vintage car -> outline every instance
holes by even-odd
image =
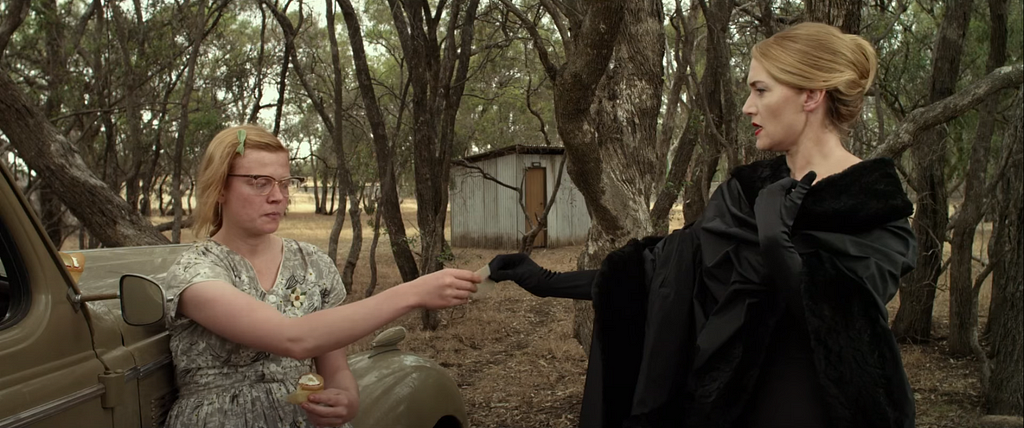
[[[0,188],[0,428],[31,426],[46,427],[161,427],[177,394],[164,320],[164,293],[158,284],[161,276],[187,246],[177,245],[92,250],[69,254],[58,252],[16,185],[9,171],[0,163],[3,179]],[[397,349],[405,334],[404,329],[394,328],[377,335],[371,350],[349,356],[349,363],[360,387],[361,410],[353,425],[357,428],[445,428],[468,427],[466,411],[458,386],[444,369],[428,359]]]

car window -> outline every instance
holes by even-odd
[[[28,283],[26,279],[25,270],[21,264],[21,260],[13,240],[6,225],[0,219],[0,331],[17,323],[27,312],[29,305]]]

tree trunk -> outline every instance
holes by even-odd
[[[350,248],[342,272],[342,278],[345,284],[352,284],[355,269],[361,254],[363,238],[362,233],[360,202],[360,195],[355,192],[350,192],[349,196],[350,204],[349,210],[350,222],[353,236],[350,244]],[[348,291],[352,291],[350,285]]]
[[[335,217],[329,237],[328,254],[329,258],[337,265],[337,256],[340,233],[343,228],[345,219],[345,208],[347,200],[344,194],[342,194],[338,211],[335,213]],[[343,281],[347,292],[351,292],[351,282]],[[351,204],[356,204],[353,200]]]
[[[63,28],[56,0],[47,0],[39,3],[41,19],[46,35],[45,47],[46,51],[45,62],[47,85],[51,89],[48,93],[43,105],[43,111],[46,117],[58,117],[63,105],[63,89],[65,85],[67,68],[64,52],[64,40]],[[41,184],[39,196],[41,220],[47,235],[59,249],[63,240],[63,232],[65,227],[64,214],[65,210],[53,188],[48,182],[49,178],[41,177]]]
[[[257,3],[259,7],[261,18],[260,23],[260,43],[257,55],[256,66],[256,73],[255,82],[253,88],[254,92],[253,97],[253,106],[247,120],[248,123],[256,123],[260,112],[263,107],[262,103],[263,93],[265,50],[266,50],[266,40],[267,20],[265,6],[261,3]]]
[[[163,151],[163,140],[164,132],[168,110],[168,103],[169,99],[184,73],[182,72],[177,74],[169,87],[165,90],[162,101],[160,105],[160,112],[158,118],[158,124],[155,135],[155,142],[150,159],[150,167],[143,173],[142,182],[142,201],[140,205],[140,211],[144,216],[148,216],[152,215],[150,207],[151,205],[151,196],[157,175],[161,175],[161,182],[158,186],[158,199],[160,202],[160,210],[159,215],[163,215],[162,193],[163,181],[165,177],[162,173],[158,173],[160,157]]]
[[[929,339],[931,335],[932,315],[936,285],[941,274],[943,258],[943,248],[948,220],[948,207],[945,175],[947,131],[942,127],[935,127],[923,133],[920,141],[929,141],[931,145],[918,144],[911,148],[914,172],[911,178],[917,197],[913,228],[918,240],[919,254],[915,270],[904,278],[900,287],[900,305],[894,321],[893,330],[898,339],[914,342]],[[970,19],[970,13],[973,0],[950,0],[938,32],[933,58],[931,84],[930,103],[936,103],[954,94],[959,73],[965,33]]]
[[[985,397],[988,414],[1022,415],[1022,398],[1024,394],[1024,321],[1024,201],[1021,197],[1024,192],[1024,120],[1021,95],[1024,91],[1024,87],[1020,87],[1003,141],[1004,147],[1010,147],[1009,154],[1011,160],[1007,172],[1001,176],[997,195],[1004,207],[1003,214],[997,219],[1001,245],[990,247],[990,258],[999,257],[992,278],[992,294],[1000,296],[1002,314],[998,322],[991,325],[992,376]]]
[[[361,226],[359,222],[359,201],[358,196],[345,155],[344,139],[342,131],[344,116],[343,96],[344,86],[335,26],[334,0],[325,0],[326,5],[327,27],[331,52],[331,56],[333,75],[333,96],[334,108],[332,137],[334,145],[338,167],[339,188],[341,192],[347,192],[350,208],[350,214],[353,218],[353,239],[346,262],[342,277],[347,292],[351,292],[352,286],[352,273],[358,260],[361,250]],[[345,209],[345,193],[340,196],[342,201],[336,214],[336,220],[330,236],[329,247],[329,256],[336,262],[339,236],[344,223]],[[360,231],[360,236],[355,235],[356,231]],[[348,275],[343,274],[347,271]]]
[[[687,173],[693,160],[693,154],[700,141],[700,134],[703,130],[702,119],[704,117],[702,103],[698,101],[688,109],[686,122],[675,146],[675,152],[670,155],[667,151],[663,154],[671,161],[661,183],[651,213],[654,230],[656,234],[668,234],[671,209],[680,198],[682,191],[691,186],[686,186]],[[676,0],[676,16],[671,21],[676,33],[675,48],[673,54],[677,66],[669,99],[670,106],[676,95],[676,85],[686,86],[688,94],[700,96],[698,89],[692,87],[690,76],[695,74],[690,64],[694,63],[693,54],[695,37],[694,32],[696,17],[695,8],[699,6],[695,3],[691,5],[691,12],[684,15],[681,2]],[[663,125],[661,139],[672,138],[665,129],[672,129]],[[670,116],[666,110],[666,117]]]
[[[294,45],[291,43],[286,43],[284,52],[282,56],[282,60],[281,69],[278,86],[278,98],[275,109],[275,116],[273,129],[272,133],[276,136],[279,134],[285,99],[287,84],[287,79],[289,64],[294,51]],[[276,6],[267,4],[267,8],[276,9]]]
[[[571,41],[571,51],[566,54],[567,62],[554,78],[555,113],[559,133],[566,148],[569,174],[584,198],[592,221],[587,242],[577,264],[578,269],[595,269],[608,253],[626,243],[630,238],[653,234],[649,207],[660,161],[648,146],[657,136],[657,124],[663,85],[664,32],[661,14],[662,6],[659,0],[630,2],[604,1],[591,3],[582,27]],[[590,302],[576,302],[574,323],[575,337],[589,353],[593,327],[593,310]]]
[[[416,181],[417,221],[420,231],[421,254],[419,269],[422,274],[434,272],[444,267],[440,257],[445,245],[444,235],[448,204],[449,172],[455,122],[467,78],[479,0],[470,0],[464,8],[462,0],[455,0],[450,3],[445,39],[438,39],[438,28],[441,14],[431,15],[429,7],[425,0],[388,0],[405,59],[409,61],[409,78],[412,88],[414,171]],[[424,311],[422,318],[424,327],[434,331],[441,323],[435,311]]]
[[[166,206],[165,208],[164,190],[166,186],[166,182],[168,177],[167,175],[162,175],[160,183],[157,189],[157,195],[159,207],[159,216],[167,216]]]
[[[193,205],[192,203],[195,190],[195,180],[189,177],[189,185],[188,192],[185,199],[187,202],[187,208],[186,215],[191,216],[193,212]]]
[[[419,276],[419,271],[406,237],[404,222],[401,215],[395,175],[394,157],[383,116],[378,104],[370,74],[357,15],[349,0],[338,0],[346,23],[356,76],[367,119],[371,127],[371,133],[374,145],[378,176],[380,180],[381,198],[378,208],[385,222],[395,261],[403,281],[408,282]]]
[[[734,2],[727,0],[712,0],[710,4],[705,1],[700,2],[707,24],[706,66],[701,79],[699,94],[705,112],[704,147],[720,146],[718,153],[726,155],[729,170],[739,166],[739,150],[736,137],[736,111],[732,88],[731,59],[729,44],[729,24]],[[705,170],[713,174],[712,170]]]
[[[327,207],[328,199],[327,194],[330,188],[330,183],[326,177],[326,171],[323,175],[323,179],[321,182],[321,186],[320,205],[317,211],[318,214],[328,214],[328,205]],[[325,165],[325,170],[327,169],[327,165]]]
[[[314,213],[318,214],[322,213],[321,200],[319,190],[319,180],[314,167],[314,171],[312,177],[313,186],[314,206],[315,206]],[[314,160],[312,164],[314,164],[318,161]]]
[[[684,207],[684,216],[687,224],[697,220],[702,214],[706,206],[711,185],[720,163],[721,156],[725,153],[730,169],[739,163],[738,149],[735,145],[736,138],[734,106],[732,91],[728,27],[734,3],[727,0],[713,0],[709,5],[705,0],[699,3],[707,21],[706,66],[697,90],[698,105],[703,109],[704,117],[701,139],[701,155],[691,172],[692,185],[685,190]]]
[[[104,149],[102,159],[102,178],[107,185],[112,189],[119,189],[119,184],[118,169],[117,132],[111,111],[114,109],[110,97],[111,89],[107,86],[103,93],[104,112],[101,114],[104,132]],[[107,81],[104,86],[109,85]]]
[[[193,11],[194,15],[191,31],[191,44],[180,107],[181,111],[175,144],[173,164],[171,196],[175,223],[172,229],[172,242],[179,243],[181,236],[181,224],[183,216],[182,197],[182,164],[186,140],[189,130],[189,105],[194,86],[196,65],[205,33],[207,0],[199,0],[198,7]],[[200,240],[205,237],[195,237]]]
[[[975,137],[971,149],[964,190],[964,199],[959,208],[952,229],[950,276],[949,290],[950,294],[949,310],[950,330],[948,349],[951,354],[961,356],[970,355],[973,351],[972,337],[977,328],[978,316],[978,307],[973,291],[972,259],[974,238],[977,227],[984,214],[985,200],[985,174],[989,167],[990,149],[999,97],[994,95],[980,106]],[[986,67],[988,74],[1002,66],[1006,60],[1007,30],[1006,0],[988,0],[991,17],[989,51]]]
[[[659,192],[651,211],[651,215],[654,233],[665,236],[669,231],[670,216],[671,210],[684,188],[690,188],[695,186],[685,186],[687,169],[691,163],[693,153],[698,143],[701,129],[700,122],[703,115],[696,111],[691,111],[690,116],[677,144],[676,152],[673,156],[667,177]]]
[[[154,230],[148,221],[136,212],[115,192],[98,179],[67,140],[26,97],[10,78],[7,70],[0,66],[0,127],[27,165],[41,176],[50,178],[54,190],[63,203],[82,224],[107,247],[139,245],[154,245],[167,243],[167,239]]]
[[[691,185],[685,191],[683,210],[685,223],[690,224],[700,218],[708,203],[711,184],[721,159],[721,148],[716,144],[703,146],[701,156],[695,161],[691,170]],[[709,126],[705,122],[705,127]]]
[[[317,214],[321,213],[318,178],[318,171],[317,167],[319,160],[315,155],[314,147],[311,140],[309,143],[310,155],[311,178],[312,184],[312,192],[314,199],[314,213]]]
[[[336,212],[335,208],[336,200],[338,193],[339,181],[339,174],[336,172],[333,177],[333,181],[331,186],[330,197],[330,207],[325,214],[332,215]],[[344,211],[344,206],[338,211]],[[342,223],[344,218],[342,217]]]
[[[823,23],[837,27],[843,32],[847,34],[859,34],[861,19],[861,10],[863,6],[863,0],[806,0],[805,4],[807,17],[809,21]]]
[[[382,210],[380,209],[378,203],[378,207],[375,211],[373,226],[373,236],[369,251],[369,258],[370,278],[369,283],[365,292],[364,297],[369,297],[373,295],[377,284],[377,275],[376,252],[380,234],[380,226]]]
[[[141,82],[143,79],[139,75],[138,64],[132,62],[133,57],[138,61],[142,61],[146,56],[146,38],[142,35],[144,31],[143,22],[139,21],[135,22],[134,28],[128,23],[118,3],[111,3],[113,14],[117,43],[120,49],[122,71],[125,75],[126,87],[123,92],[126,111],[124,119],[128,130],[124,145],[129,152],[127,169],[128,173],[125,179],[125,198],[132,207],[137,209],[139,205],[140,185],[140,176],[145,158],[148,154],[147,147],[142,140]],[[138,10],[136,16],[141,17]]]

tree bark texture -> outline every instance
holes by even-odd
[[[690,172],[690,186],[684,190],[684,201],[683,210],[685,223],[690,224],[701,217],[708,203],[711,184],[721,159],[722,149],[718,144],[702,145],[700,155],[695,159]]]
[[[651,172],[660,170],[655,152],[648,147],[657,138],[657,122],[663,85],[664,32],[661,1],[655,0],[630,2],[603,1],[591,3],[581,29],[570,42],[572,53],[554,78],[555,116],[568,159],[568,172],[584,198],[592,221],[585,248],[578,261],[578,269],[595,269],[609,252],[625,244],[630,238],[653,234],[649,205],[657,178]],[[576,302],[575,337],[589,350],[593,322],[593,311],[589,302]]]
[[[990,248],[990,258],[997,257],[992,279],[992,294],[1000,296],[1001,314],[997,322],[991,324],[991,353],[992,375],[985,399],[989,414],[1010,415],[1021,415],[1024,391],[1024,314],[1024,242],[1024,189],[1024,114],[1021,110],[1023,85],[1017,95],[1003,141],[1004,147],[1010,147],[1009,153],[1010,159],[1008,170],[1000,178],[997,194],[1004,214],[998,216],[994,234],[998,233],[999,245]]]
[[[863,0],[807,0],[805,3],[807,17],[809,21],[823,23],[837,27],[843,32],[847,34],[859,34],[862,12]]]
[[[971,149],[964,190],[964,199],[957,211],[956,218],[952,225],[950,277],[949,289],[950,297],[949,305],[950,331],[947,350],[954,355],[970,355],[973,351],[972,337],[976,334],[978,319],[978,308],[976,296],[973,290],[973,268],[972,263],[973,245],[977,226],[982,219],[986,203],[986,186],[985,174],[989,167],[990,150],[995,124],[995,117],[1000,98],[997,93],[980,105],[976,132]],[[1004,64],[1006,59],[1007,29],[1006,0],[988,0],[991,17],[989,47],[986,69],[990,73]]]
[[[374,212],[373,235],[370,246],[368,260],[370,272],[370,277],[369,282],[363,298],[372,296],[376,288],[378,278],[376,258],[376,250],[378,245],[380,234],[381,210],[379,204],[375,204],[376,208]]]
[[[947,144],[947,133],[943,127],[935,127],[925,131],[919,138],[932,144],[917,144],[911,150],[914,173],[910,179],[916,192],[916,208],[913,220],[913,228],[918,240],[919,255],[915,269],[903,279],[900,288],[900,305],[894,321],[893,330],[898,339],[912,341],[931,339],[932,315],[937,282],[941,273],[943,258],[943,248],[948,220],[948,202],[945,173]],[[954,94],[959,74],[965,34],[969,21],[973,0],[953,0],[948,3],[938,33],[933,54],[930,103],[934,104]]]
[[[694,151],[698,143],[702,128],[700,123],[703,116],[699,111],[692,111],[677,144],[666,179],[658,194],[651,211],[651,215],[654,233],[664,235],[669,232],[670,214],[672,208],[679,197],[682,189],[692,187],[685,184],[687,170],[692,160]]]

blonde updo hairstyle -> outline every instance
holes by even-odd
[[[223,225],[222,211],[218,200],[225,187],[227,176],[231,171],[233,160],[244,155],[237,154],[238,145],[238,131],[243,129],[246,133],[243,153],[256,150],[274,153],[288,153],[287,149],[276,136],[258,125],[248,124],[230,127],[219,132],[207,146],[200,165],[197,182],[197,204],[193,213],[193,232],[195,237],[206,237],[215,235]]]
[[[856,35],[843,34],[839,29],[825,24],[808,22],[793,26],[755,45],[752,51],[752,58],[758,61],[775,80],[785,85],[802,90],[815,90],[822,89],[826,91],[827,115],[829,123],[842,137],[846,137],[853,123],[859,118],[865,94],[874,80],[877,66],[877,58],[874,48],[864,39]]]

